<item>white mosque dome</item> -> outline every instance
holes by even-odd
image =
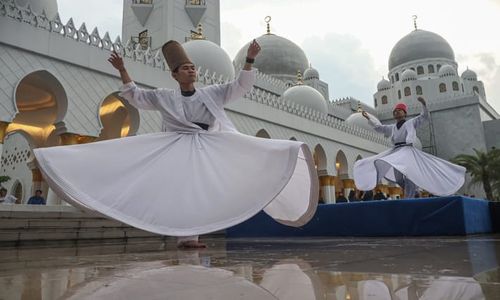
[[[464,71],[461,76],[464,80],[475,81],[477,81],[477,74],[473,71],[467,68],[468,69]]]
[[[348,125],[352,126],[356,126],[370,131],[375,132],[375,131],[372,126],[368,123],[368,120],[364,117],[363,116],[361,112],[358,112],[351,114],[345,121]],[[367,113],[371,120],[375,121],[373,122],[378,122],[378,120],[376,117],[369,113]]]
[[[408,62],[421,59],[434,58],[441,58],[455,61],[454,51],[446,40],[439,35],[432,32],[416,29],[398,41],[391,51],[389,59],[389,70],[393,69],[393,68]]]
[[[315,89],[311,87],[306,85],[301,84],[288,88],[283,94],[283,99],[287,102],[296,104],[307,107],[325,114],[329,113],[328,112],[328,107],[326,101],[321,93]]]
[[[417,74],[414,70],[410,69],[406,69],[401,75],[401,79],[403,82],[415,80],[417,79]]]
[[[298,70],[302,73],[309,67],[309,62],[303,50],[297,45],[288,39],[272,34],[265,34],[255,39],[261,47],[261,51],[255,61],[254,66],[256,68],[261,72],[278,78],[284,80],[290,80],[295,81]],[[240,49],[234,60],[234,65],[237,67],[244,65],[249,44],[248,43]]]
[[[391,88],[391,82],[384,78],[377,84],[377,89],[378,91],[387,90]]]
[[[58,11],[58,9],[57,0],[15,0],[16,4],[21,7],[25,7],[29,4],[34,13],[41,14],[43,10],[45,10],[47,17],[52,20],[55,16]]]
[[[319,79],[319,73],[315,68],[311,67],[309,67],[309,68],[305,70],[304,75],[304,80],[317,79]]]
[[[443,77],[456,76],[457,74],[456,70],[453,67],[453,66],[446,64],[441,67],[439,71],[439,77]]]
[[[196,67],[201,67],[203,73],[207,70],[211,73],[215,72],[217,76],[223,75],[222,76],[227,79],[233,79],[235,76],[235,71],[230,58],[226,52],[216,44],[210,41],[198,39],[189,41],[183,44],[183,46],[190,59],[192,60]]]

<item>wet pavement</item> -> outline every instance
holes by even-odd
[[[212,237],[202,239],[209,245],[208,249],[197,251],[176,250],[173,238],[166,241],[151,239],[119,244],[39,246],[16,248],[0,248],[0,299],[285,299],[500,299],[500,234],[468,237],[377,238],[310,238],[268,239],[226,239],[222,237]]]

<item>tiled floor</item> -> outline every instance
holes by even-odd
[[[246,239],[228,240],[221,237],[204,238],[210,248],[199,251],[178,251],[173,240],[169,240],[165,243],[155,240],[146,240],[125,244],[112,244],[47,247],[0,248],[0,299],[225,299],[471,299],[500,299],[500,235],[487,235],[470,237],[392,238],[336,238]]]

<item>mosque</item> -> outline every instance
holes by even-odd
[[[243,45],[233,61],[220,46],[220,0],[124,0],[122,38],[111,39],[110,35],[69,20],[63,23],[59,17],[56,0],[0,0],[0,111],[1,175],[12,178],[2,185],[23,204],[37,189],[41,189],[50,205],[66,205],[50,189],[38,169],[32,150],[36,148],[86,143],[161,131],[160,114],[150,111],[139,111],[117,95],[121,83],[118,74],[107,61],[112,50],[122,53],[131,76],[142,88],[175,87],[176,83],[171,77],[160,50],[165,41],[173,39],[181,42],[199,70],[198,85],[222,83],[234,77],[244,61],[247,45]],[[303,50],[292,41],[273,33],[269,17],[267,32],[256,38],[263,49],[254,66],[259,69],[253,92],[226,108],[228,115],[241,133],[264,138],[301,140],[307,143],[314,155],[321,187],[320,201],[333,204],[339,191],[347,195],[355,187],[352,174],[355,161],[378,153],[390,147],[390,141],[371,129],[358,110],[363,109],[384,123],[391,121],[393,104],[400,101],[408,103],[410,116],[420,113],[416,98],[421,95],[427,100],[432,122],[418,131],[421,149],[446,159],[462,153],[471,153],[473,147],[482,150],[500,146],[500,115],[488,104],[483,84],[472,70],[467,70],[459,76],[453,50],[444,38],[434,33],[416,28],[397,43],[390,54],[388,76],[377,84],[372,107],[354,98],[331,100],[328,91],[328,84],[320,79],[320,73],[312,67]],[[377,188],[394,197],[403,193],[398,186],[385,183]]]

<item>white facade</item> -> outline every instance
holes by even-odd
[[[101,35],[98,29],[88,30],[83,26],[75,26],[71,20],[63,24],[57,14],[53,20],[26,10],[11,1],[1,0],[0,5],[0,123],[3,133],[4,151],[2,161],[10,155],[11,147],[29,149],[90,142],[158,131],[161,125],[159,114],[151,111],[138,111],[116,95],[121,82],[116,71],[106,61],[113,49],[122,53],[130,74],[140,86],[147,88],[163,87],[172,88],[177,86],[167,69],[160,51],[135,47],[129,43],[124,46],[120,39],[111,40],[108,34]],[[378,153],[389,147],[389,142],[378,134],[346,124],[341,116],[348,116],[349,110],[345,108],[335,108],[323,95],[312,89],[318,100],[326,102],[326,111],[321,112],[307,101],[287,101],[282,96],[289,87],[284,81],[259,72],[254,90],[243,99],[227,107],[228,114],[241,132],[254,136],[301,140],[306,142],[315,155],[319,175],[322,179],[322,199],[326,202],[335,202],[335,187],[348,191],[353,188],[352,167],[357,159]],[[229,79],[231,71],[230,63],[218,47],[214,48],[210,41],[192,39],[188,51],[196,51],[200,47],[207,51],[206,60],[217,59],[228,68],[217,72],[210,70],[210,61],[198,61],[199,71],[198,85],[220,83]],[[20,203],[25,203],[35,189],[41,188],[45,195],[52,195],[33,161],[26,161],[22,170],[15,171],[5,168],[2,175],[9,175],[12,179],[3,185],[14,194],[20,181],[23,194]],[[189,35],[192,28],[182,22],[185,37]],[[185,1],[176,1],[178,9],[184,9]],[[160,9],[160,1],[154,1],[156,8]],[[207,0],[207,13],[212,2]],[[218,9],[218,0],[211,9]],[[130,26],[125,22],[124,30]],[[50,203],[58,203],[57,198]]]

